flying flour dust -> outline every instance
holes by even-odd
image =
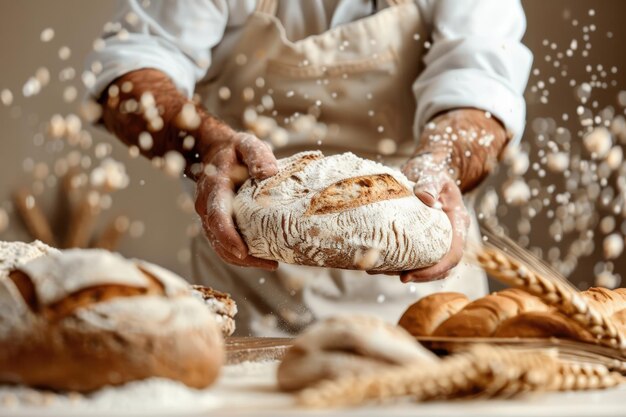
[[[608,6],[605,10],[588,10],[583,16],[576,16],[564,9],[561,24],[571,36],[565,40],[553,41],[545,39],[535,53],[536,63],[526,95],[531,115],[538,115],[529,122],[521,147],[507,151],[501,172],[490,179],[476,206],[482,221],[491,228],[502,231],[541,255],[565,276],[585,276],[582,287],[596,283],[610,287],[619,285],[621,277],[615,266],[623,251],[626,228],[626,164],[623,157],[626,140],[626,93],[619,68],[605,58],[594,57],[593,43],[606,43],[619,46],[610,29],[598,27],[596,14],[610,13]],[[41,42],[54,53],[55,61],[36,67],[17,85],[0,85],[0,111],[6,111],[15,122],[36,115],[30,104],[43,94],[57,94],[59,102],[73,109],[66,113],[45,116],[45,123],[30,124],[34,152],[22,162],[23,172],[32,179],[31,193],[36,199],[59,185],[68,172],[79,168],[83,172],[73,179],[72,186],[81,187],[110,182],[112,146],[102,135],[94,135],[91,125],[103,112],[95,101],[81,101],[86,89],[94,86],[103,64],[95,60],[85,69],[73,52],[75,39],[66,39],[52,27],[43,27],[37,34]],[[272,117],[275,112],[272,94],[258,95],[256,88],[262,88],[266,81],[261,78],[243,92],[245,101],[251,103],[244,116],[246,127],[275,147],[286,146],[292,133],[310,135],[312,144],[322,145],[328,132],[336,128],[317,121],[325,105],[322,100],[313,100],[306,114],[294,114],[279,125]],[[138,14],[131,12],[103,25],[103,36],[90,43],[94,51],[101,51],[109,40],[124,42],[139,21]],[[141,113],[153,131],[161,130],[164,124],[152,94],[147,92],[138,100],[128,100],[122,104],[124,111]],[[184,159],[173,153],[151,161],[154,167],[176,178],[183,176]],[[10,201],[0,202],[0,234],[10,229],[14,211]],[[562,114],[555,114],[550,104],[553,97],[571,96],[575,96],[569,110]],[[152,136],[145,131],[136,146],[129,148],[129,157],[135,157],[154,145]],[[186,106],[179,116],[181,125],[193,128],[199,122],[194,106]],[[381,125],[377,133],[382,136],[378,149],[382,157],[396,152],[394,141],[384,137],[385,129]],[[183,212],[193,214],[193,199],[183,192],[176,200]],[[143,236],[146,225],[140,220],[135,220],[130,227],[133,236]],[[108,90],[111,97],[133,90],[131,83]],[[218,91],[220,100],[229,100],[234,93],[225,86]],[[185,247],[177,252],[182,263],[190,262],[189,251]],[[186,233],[190,238],[200,233],[200,227],[194,223],[187,228]],[[193,147],[195,138],[184,135],[181,140],[186,150]],[[142,178],[129,178],[128,184],[141,187],[147,181]],[[101,198],[102,210],[111,207],[111,198]],[[430,49],[430,42],[416,34],[415,40]],[[288,92],[296,100],[307,99],[296,92]],[[370,254],[363,254],[361,262],[370,262]],[[148,8],[151,2],[143,0],[138,5]],[[245,64],[247,57],[241,56],[236,60]],[[615,100],[607,101],[607,91]],[[368,93],[367,100],[375,99]]]
[[[544,39],[541,50],[535,51],[535,66],[527,92],[530,113],[543,114],[529,121],[521,147],[507,151],[499,176],[506,179],[501,186],[493,183],[484,192],[478,204],[480,218],[488,226],[516,238],[517,242],[540,255],[565,276],[575,275],[582,289],[595,284],[612,288],[620,285],[621,277],[615,263],[622,253],[626,231],[626,164],[622,158],[626,141],[626,93],[620,69],[608,62],[599,62],[593,53],[593,43],[617,44],[611,31],[597,26],[595,10],[589,9],[586,15],[576,19],[567,9],[563,13],[562,25],[571,38],[559,43]],[[569,111],[558,115],[552,110],[551,97],[572,97]]]

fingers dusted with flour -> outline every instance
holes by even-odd
[[[148,158],[164,157],[166,163],[168,153],[173,152],[183,156],[185,173],[197,182],[196,210],[202,221],[205,234],[218,254],[227,262],[242,266],[251,266],[274,269],[278,266],[276,262],[261,260],[248,255],[248,249],[235,226],[232,211],[232,203],[236,188],[250,176],[256,179],[264,179],[276,173],[277,169],[276,159],[268,145],[248,133],[237,132],[225,123],[209,114],[198,104],[184,96],[164,73],[151,69],[143,69],[126,74],[115,81],[105,90],[99,100],[102,107],[102,123],[126,144],[137,149]]]
[[[450,249],[446,255],[436,264],[425,268],[406,272],[400,275],[403,282],[421,282],[430,281],[446,277],[450,270],[456,266],[462,258],[464,246],[470,222],[470,217],[464,205],[460,191],[451,178],[437,183],[436,192],[435,196],[416,188],[416,195],[426,204],[432,207],[436,206],[440,206],[446,214],[452,226],[452,232],[453,234]]]
[[[403,167],[403,173],[415,183],[414,193],[422,202],[431,207],[440,208],[445,212],[452,226],[453,236],[449,252],[436,264],[419,270],[406,271],[400,275],[403,282],[415,281],[420,282],[444,278],[452,268],[456,266],[462,258],[465,241],[470,222],[470,218],[462,198],[462,193],[475,188],[494,168],[502,151],[508,140],[503,126],[489,114],[477,109],[457,109],[439,115],[426,126],[414,155]]]
[[[267,178],[276,174],[278,170],[277,161],[272,151],[267,143],[263,142],[253,135],[241,132],[236,134],[235,144],[235,148],[240,159],[246,166],[251,177],[255,179],[262,180]]]
[[[233,218],[233,201],[235,193],[235,182],[233,178],[233,172],[239,166],[234,145],[236,141],[222,143],[223,148],[210,158],[210,163],[206,164],[203,172],[199,175],[197,183],[196,210],[202,221],[204,232],[218,255],[227,262],[241,266],[252,266],[271,270],[276,269],[277,263],[273,261],[262,260],[248,255],[248,248],[236,228]]]

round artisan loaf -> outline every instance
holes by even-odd
[[[278,174],[263,181],[248,180],[241,188],[235,198],[234,205],[236,222],[248,245],[250,254],[260,258],[271,259],[293,264],[386,272],[393,272],[422,268],[436,263],[448,252],[451,243],[452,231],[448,218],[442,210],[428,207],[415,196],[413,190],[414,184],[398,171],[375,162],[359,158],[350,153],[324,157],[322,152],[301,152],[280,161]]]
[[[223,340],[211,312],[191,292],[185,281],[173,273],[150,263],[127,259],[103,250],[69,250],[59,252],[55,251],[18,266],[0,280],[0,381],[59,390],[90,391],[109,385],[119,385],[130,381],[154,377],[162,377],[180,381],[192,387],[206,387],[216,379],[224,357]]]
[[[278,385],[282,390],[291,391],[305,388],[326,379],[334,379],[348,375],[362,375],[393,366],[406,365],[422,361],[429,363],[437,361],[437,356],[424,348],[402,328],[391,325],[375,317],[363,316],[337,316],[316,323],[295,339],[278,368],[277,375]]]

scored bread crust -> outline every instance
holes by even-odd
[[[449,250],[452,234],[450,223],[443,210],[427,207],[413,193],[414,184],[398,171],[372,161],[361,159],[350,153],[324,157],[321,152],[304,152],[280,160],[277,175],[263,181],[249,180],[239,189],[234,201],[234,211],[237,224],[253,256],[294,264],[387,272],[395,272],[426,267],[439,261]]]
[[[399,325],[415,336],[462,337],[516,337],[529,338],[558,337],[594,343],[596,339],[589,330],[545,303],[539,298],[520,289],[508,289],[493,293],[464,305],[459,293],[438,293],[427,296],[410,306],[399,321]],[[612,319],[616,326],[626,330],[626,289],[611,290],[603,288],[592,288],[580,293],[585,300]]]
[[[224,358],[223,340],[211,313],[191,292],[183,279],[164,269],[146,262],[129,260],[102,250],[69,250],[43,256],[21,265],[9,273],[8,278],[0,280],[0,304],[4,306],[0,314],[0,382],[21,384],[58,390],[90,391],[109,385],[119,385],[130,381],[154,377],[170,378],[196,388],[206,387],[215,381]]]

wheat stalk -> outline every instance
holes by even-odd
[[[316,408],[362,405],[367,402],[389,400],[409,396],[418,401],[475,397],[488,398],[509,398],[526,392],[549,391],[564,391],[609,388],[625,382],[625,378],[617,372],[610,372],[606,366],[566,362],[558,359],[555,350],[532,350],[498,347],[487,345],[475,345],[467,351],[451,355],[436,363],[416,364],[401,368],[390,368],[383,372],[357,376],[353,375],[323,382],[300,392],[297,398],[298,405]]]
[[[381,401],[410,396],[419,401],[475,397],[488,398],[508,398],[528,392],[549,391],[566,391],[610,388],[626,382],[626,378],[602,365],[562,361],[558,359],[554,350],[534,350],[495,347],[488,345],[475,345],[467,351],[452,355],[437,363],[417,364],[402,368],[395,368],[365,376],[350,376],[323,382],[300,393],[297,398],[299,405],[316,408],[360,405],[372,401]]]
[[[613,322],[587,303],[576,290],[558,280],[551,274],[545,274],[537,273],[532,266],[525,262],[518,260],[515,256],[494,247],[483,247],[474,255],[477,263],[490,275],[508,285],[522,289],[538,297],[581,325],[597,338],[600,344],[619,349],[622,353],[626,353],[626,339]]]
[[[56,246],[56,241],[51,226],[49,222],[37,201],[31,192],[25,188],[18,188],[13,195],[13,201],[16,211],[23,221],[28,231],[34,238],[54,247]]]
[[[467,351],[448,356],[438,363],[416,364],[401,368],[392,368],[388,370],[367,375],[343,377],[335,380],[325,381],[311,388],[305,389],[298,395],[297,400],[300,405],[308,407],[330,407],[359,405],[369,401],[379,401],[408,396],[412,397],[417,401],[458,398],[471,396],[492,397],[509,397],[523,392],[544,390],[552,386],[552,379],[558,372],[558,360],[553,352],[544,350],[524,351],[477,344]]]
[[[559,391],[584,390],[607,388],[613,387],[625,382],[626,378],[618,372],[611,372],[605,365],[561,361],[558,365],[559,369],[552,383],[550,390]]]

